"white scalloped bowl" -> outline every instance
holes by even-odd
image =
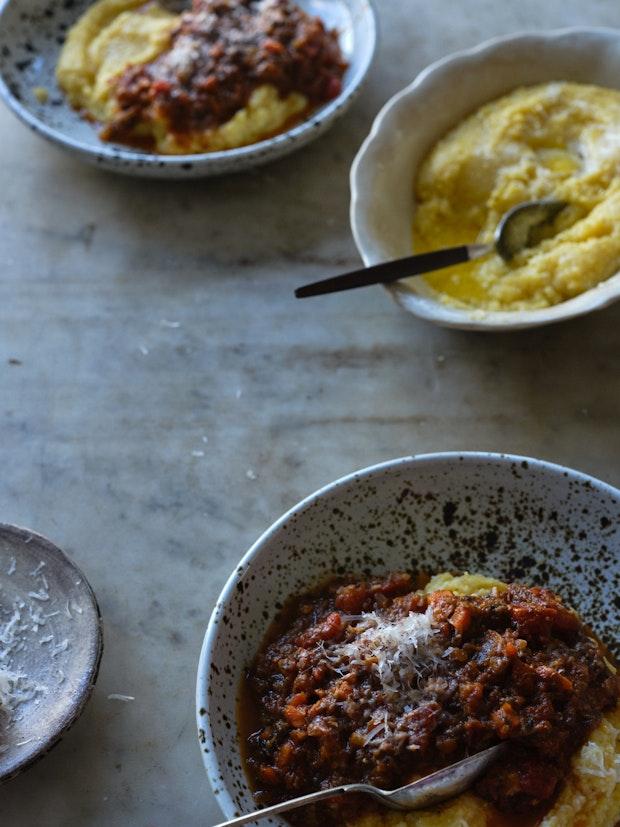
[[[351,225],[358,249],[366,266],[412,253],[411,229],[414,206],[413,186],[419,164],[437,141],[465,117],[486,103],[520,86],[562,80],[589,83],[620,90],[620,31],[606,28],[573,28],[543,33],[525,33],[493,39],[469,50],[453,54],[429,66],[408,86],[392,98],[379,113],[352,166],[351,173]],[[455,308],[442,303],[423,279],[418,279],[414,290],[396,282],[386,287],[399,305],[413,314],[447,327],[489,331],[512,330],[539,326],[575,317],[606,307],[620,298],[620,272],[579,296],[549,308],[525,311],[486,311]]]

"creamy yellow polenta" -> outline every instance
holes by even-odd
[[[72,105],[102,124],[110,123],[118,113],[114,94],[115,81],[127,67],[150,62],[167,50],[179,17],[164,10],[155,3],[142,0],[99,0],[85,12],[71,29],[61,52],[56,72],[58,82]],[[307,98],[297,92],[282,98],[272,85],[263,85],[254,90],[246,107],[240,110],[227,122],[216,128],[184,135],[181,141],[165,123],[151,120],[136,127],[135,139],[151,139],[156,151],[165,154],[183,154],[230,149],[256,142],[281,130],[289,121],[307,108]]]
[[[113,88],[115,78],[130,66],[149,62],[166,50],[170,43],[171,34],[178,21],[178,16],[169,13],[155,4],[144,5],[144,0],[99,0],[84,13],[69,32],[61,52],[57,68],[57,80],[74,107],[86,111],[95,119],[103,123],[110,121],[114,114]]]
[[[620,708],[606,715],[573,760],[572,768],[562,792],[551,811],[538,823],[537,827],[614,827],[620,820]],[[411,813],[396,813],[388,811],[367,815],[347,823],[347,827],[508,827],[517,827],[518,820],[504,821],[494,808],[474,794],[466,793],[453,800],[435,808]],[[455,575],[445,572],[434,576],[425,589],[427,593],[446,588],[460,595],[481,595],[495,588],[502,591],[508,587],[500,581],[477,574]],[[523,821],[530,827],[531,822]]]
[[[576,83],[550,83],[518,90],[481,108],[444,137],[424,161],[417,177],[413,240],[416,253],[463,243],[490,242],[499,219],[509,208],[523,201],[550,197],[568,202],[569,206],[558,216],[552,236],[518,255],[508,265],[496,254],[426,276],[426,281],[446,303],[489,310],[512,310],[544,308],[572,298],[607,279],[620,269],[620,91]]]

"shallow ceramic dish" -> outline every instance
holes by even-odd
[[[245,170],[285,155],[317,138],[346,110],[355,98],[370,67],[376,45],[376,19],[371,0],[298,0],[300,6],[310,13],[318,15],[330,26],[339,29],[341,48],[349,64],[341,93],[336,99],[313,112],[308,119],[284,133],[252,145],[228,151],[178,156],[152,154],[101,141],[94,126],[81,118],[67,103],[55,82],[55,69],[62,43],[68,29],[95,0],[66,0],[60,3],[49,0],[0,0],[0,95],[16,115],[35,132],[78,157],[104,168],[136,176],[171,178],[203,177]],[[42,87],[50,91],[48,103],[40,104],[33,91],[34,87]]]
[[[476,571],[506,579],[549,585],[571,602],[615,650],[620,611],[616,598],[620,584],[620,490],[572,470],[538,460],[486,453],[445,453],[399,459],[352,474],[321,489],[288,512],[253,545],[230,578],[217,602],[205,637],[198,670],[197,707],[200,746],[208,776],[226,818],[252,809],[253,803],[240,760],[235,697],[244,669],[252,660],[271,621],[286,599],[333,573],[379,573],[403,568],[434,573],[447,569]],[[264,822],[284,826],[285,822],[278,819]]]
[[[620,88],[620,31],[612,29],[593,28],[522,34],[490,40],[473,49],[451,55],[429,66],[407,87],[393,97],[379,113],[353,164],[351,172],[351,224],[358,249],[366,265],[412,254],[413,185],[419,164],[439,138],[482,105],[520,86],[563,80]],[[440,302],[422,279],[415,280],[415,292],[397,283],[387,288],[399,304],[411,313],[447,327],[481,330],[512,330],[538,326],[574,317],[608,306],[620,298],[620,273],[573,299],[549,308],[526,311],[489,312],[454,308]]]
[[[18,774],[47,753],[77,720],[90,696],[98,674],[103,645],[101,617],[95,596],[81,571],[50,541],[32,531],[0,523],[0,670],[23,676],[20,681],[20,703],[5,704],[0,710],[0,780],[5,780]]]

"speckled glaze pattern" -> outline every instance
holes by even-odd
[[[227,818],[252,809],[253,803],[240,760],[236,719],[236,695],[244,669],[251,662],[268,627],[287,598],[330,575],[350,572],[363,575],[401,569],[430,572],[467,570],[554,588],[579,611],[618,654],[617,631],[620,615],[620,492],[608,485],[574,471],[534,459],[483,453],[451,453],[402,458],[352,474],[316,492],[275,523],[246,554],[226,585],[215,608],[205,638],[198,671],[197,710],[200,748],[212,787]],[[281,827],[286,822],[276,819],[264,822]]]
[[[155,155],[100,141],[97,128],[83,119],[68,105],[55,81],[55,69],[59,53],[69,28],[91,4],[91,0],[5,0],[0,5],[0,95],[16,115],[35,132],[80,158],[103,168],[135,176],[170,178],[197,178],[242,171],[285,155],[317,138],[349,107],[358,93],[371,64],[376,44],[376,16],[370,0],[298,0],[299,4],[310,13],[319,15],[330,27],[338,28],[342,50],[349,64],[342,91],[338,98],[315,111],[308,119],[282,134],[249,146],[227,151],[180,156]],[[36,86],[49,90],[49,101],[40,104],[33,91]]]
[[[620,32],[610,28],[572,28],[541,33],[531,32],[492,39],[471,49],[450,55],[428,66],[406,87],[390,99],[376,117],[370,133],[360,149],[351,169],[351,225],[358,249],[367,266],[412,253],[413,184],[419,165],[435,143],[464,118],[485,104],[521,86],[564,80],[620,88]],[[398,304],[409,312],[446,327],[487,331],[519,330],[558,322],[609,306],[620,298],[620,272],[583,293],[552,307],[522,311],[486,311],[454,307],[440,301],[423,279],[417,279],[412,287],[396,282],[385,287]]]

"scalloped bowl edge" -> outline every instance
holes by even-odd
[[[367,266],[395,257],[411,254],[409,218],[407,235],[402,227],[398,239],[387,218],[382,223],[373,212],[381,179],[390,169],[390,159],[395,157],[398,141],[403,138],[402,117],[406,111],[430,101],[449,86],[454,87],[454,78],[482,71],[492,59],[501,62],[510,50],[521,50],[541,56],[543,46],[550,47],[559,63],[563,54],[581,49],[594,61],[599,61],[603,47],[615,52],[618,78],[616,86],[620,89],[620,31],[605,27],[582,28],[571,27],[543,33],[526,32],[493,38],[472,48],[451,54],[429,65],[406,87],[394,95],[381,109],[353,162],[350,174],[350,220],[354,239],[361,257]],[[607,307],[620,299],[620,272],[578,296],[548,308],[526,311],[500,311],[466,310],[443,304],[422,281],[415,292],[398,283],[385,288],[402,308],[420,317],[446,327],[487,331],[503,331],[529,328],[565,320]],[[425,150],[410,158],[411,184],[407,205],[404,193],[401,202],[410,216],[413,209],[413,183],[416,165],[437,139],[469,113],[498,95],[492,94],[472,105],[464,102],[462,114],[447,124],[444,116],[442,126]],[[529,81],[506,82],[503,93]],[[395,171],[391,180],[396,188],[408,185],[397,182]],[[527,69],[532,77],[532,65],[537,68],[543,65],[534,63]],[[608,67],[604,70],[611,75],[613,71]],[[578,66],[573,74],[580,75]]]

